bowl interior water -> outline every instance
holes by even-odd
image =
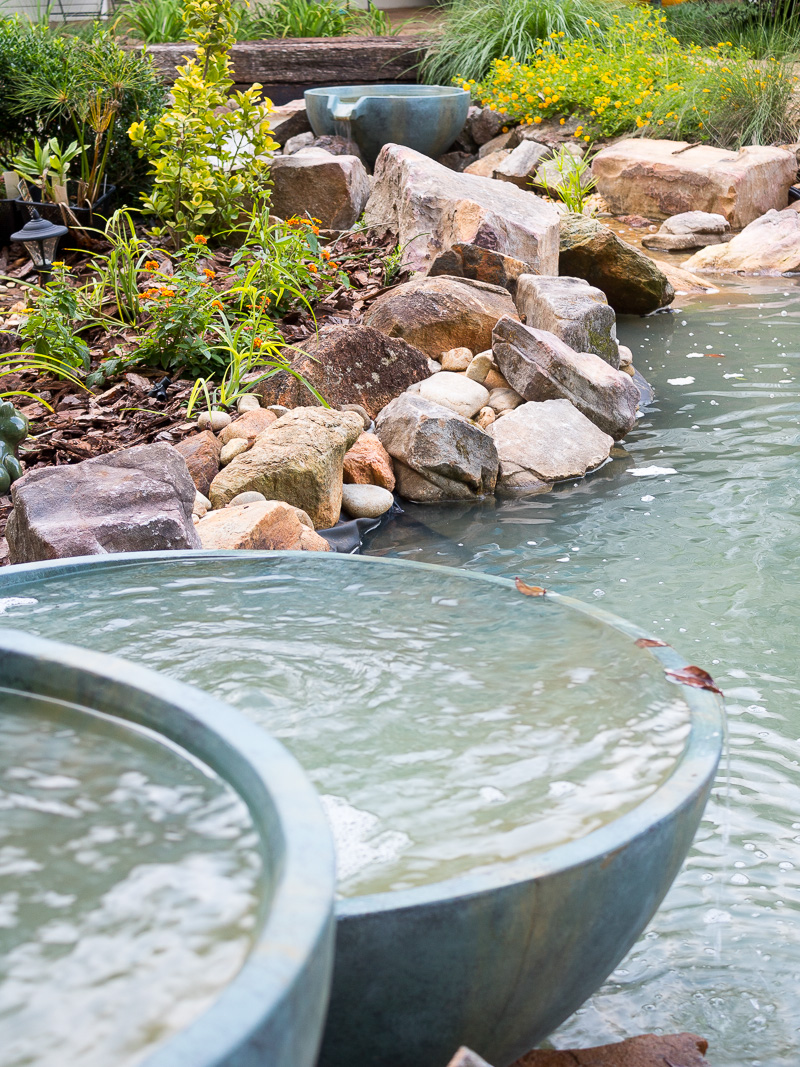
[[[660,665],[625,634],[553,601],[522,596],[516,589],[468,574],[340,557],[251,554],[171,557],[91,563],[24,574],[2,600],[9,623],[50,638],[80,633],[83,642],[190,682],[227,701],[283,741],[304,766],[322,796],[337,840],[340,895],[353,896],[411,888],[498,866],[582,837],[636,806],[666,780],[683,750],[689,730],[689,711],[680,687],[668,682]]]
[[[3,1034],[0,1061],[4,1067],[110,1067],[131,1067],[203,1013],[243,966],[251,947],[260,906],[261,857],[249,810],[234,790],[206,765],[150,731],[73,704],[0,688],[0,1013]]]

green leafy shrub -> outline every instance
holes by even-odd
[[[617,0],[449,0],[444,12],[443,32],[432,44],[422,65],[423,80],[430,83],[447,84],[456,78],[480,80],[487,75],[494,60],[509,57],[522,61],[532,55],[541,42],[557,32],[568,40],[587,36],[590,21],[604,27],[611,25],[614,14],[627,10],[626,6]]]
[[[0,152],[6,164],[13,154],[31,149],[33,141],[55,139],[63,144],[76,140],[81,150],[77,160],[83,184],[79,202],[93,202],[105,173],[119,186],[133,188],[141,183],[145,170],[126,133],[133,120],[150,126],[163,109],[166,94],[162,82],[148,57],[121,50],[109,32],[96,26],[87,39],[60,35],[43,26],[28,24],[18,17],[0,20]]]
[[[65,367],[73,371],[88,371],[90,364],[89,346],[78,336],[76,325],[79,315],[79,301],[77,292],[69,283],[67,275],[68,268],[59,262],[53,264],[53,272],[48,282],[42,287],[34,289],[35,295],[32,305],[18,331],[22,341],[20,352],[24,356],[29,353],[38,357],[39,362],[53,373],[60,374]]]
[[[591,37],[570,41],[557,32],[540,44],[526,64],[512,59],[495,60],[488,76],[481,82],[461,81],[483,105],[490,105],[515,122],[539,123],[547,118],[576,114],[584,120],[575,135],[589,141],[599,134],[608,137],[635,130],[660,136],[709,141],[727,147],[789,139],[795,127],[790,105],[793,83],[791,70],[774,60],[758,64],[746,50],[722,44],[709,48],[682,44],[665,29],[665,16],[631,10],[624,19],[615,15],[610,29],[593,24]]]
[[[262,157],[278,147],[271,135],[268,118],[272,109],[270,101],[260,101],[260,84],[242,92],[230,93],[234,85],[228,51],[234,40],[233,0],[187,0],[184,16],[188,38],[197,44],[196,55],[180,68],[172,92],[174,102],[150,130],[144,122],[133,122],[128,133],[134,145],[151,162],[152,193],[142,198],[145,209],[155,215],[161,223],[153,235],[166,239],[177,249],[197,236],[231,231],[241,214],[244,200],[261,198],[268,192],[268,168]]]
[[[756,59],[782,58],[800,53],[800,18],[792,0],[746,0],[742,3],[737,0],[691,0],[664,9],[667,30],[682,43],[712,46],[724,41],[733,46],[746,48]]]

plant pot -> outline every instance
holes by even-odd
[[[102,194],[91,207],[77,207],[70,203],[70,211],[77,221],[80,229],[103,228],[112,211],[116,193],[116,185],[106,184]],[[39,188],[30,188],[32,203],[19,198],[15,201],[17,226],[21,228],[31,219],[33,209],[37,210],[41,217],[53,223],[66,225],[71,229],[75,229],[68,218],[63,218],[59,203],[42,202]]]

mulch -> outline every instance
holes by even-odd
[[[26,470],[78,462],[120,449],[157,441],[175,444],[196,430],[195,422],[186,420],[185,408],[194,382],[180,376],[166,380],[163,369],[139,367],[110,379],[99,394],[82,390],[58,378],[27,372],[2,377],[0,392],[22,389],[42,398],[53,410],[31,398],[10,398],[31,423],[31,434],[18,450]],[[286,314],[277,325],[288,344],[298,345],[314,336],[319,326],[360,322],[365,308],[384,291],[384,258],[393,251],[397,240],[388,233],[360,232],[342,236],[328,235],[329,246],[349,278],[350,288],[340,284],[333,292],[313,304],[314,315],[302,307]],[[0,290],[0,326],[24,306],[26,287],[15,282],[35,279],[33,267],[18,245],[0,252],[0,275],[4,275],[5,291]],[[83,335],[90,347],[94,369],[107,355],[135,351],[135,330],[112,335],[96,330]],[[0,496],[0,567],[7,562],[7,548],[3,536],[12,505],[10,496]],[[76,278],[85,279],[91,274],[91,257],[74,251],[65,258]],[[230,262],[231,250],[219,249],[209,263],[222,285]],[[13,329],[0,335],[0,353],[16,350],[18,340]],[[400,274],[395,283],[406,279]]]

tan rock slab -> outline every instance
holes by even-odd
[[[278,416],[274,413],[258,406],[258,400],[255,396],[251,398],[256,402],[256,408],[247,410],[223,429],[219,435],[220,444],[225,445],[235,439],[243,439],[250,443],[261,433],[268,428],[276,421]]]
[[[726,244],[703,248],[686,261],[685,268],[690,271],[705,270],[721,273],[738,273],[764,275],[776,275],[800,270],[800,214],[792,210],[772,210],[753,222]]]
[[[349,229],[357,221],[367,202],[370,192],[369,178],[363,163],[353,155],[334,155],[322,149],[310,147],[292,155],[281,155],[273,158],[269,166],[272,183],[271,210],[278,217],[284,219],[308,214],[319,219],[323,229]]]
[[[234,438],[222,447],[220,454],[220,467],[225,467],[237,456],[247,451],[251,446],[251,442],[244,438]]]
[[[507,149],[503,149],[486,154],[464,168],[463,173],[468,175],[489,178],[493,178],[496,171],[501,165],[511,154],[511,150]]]
[[[391,458],[377,436],[372,433],[364,432],[358,439],[351,449],[345,454],[343,466],[344,484],[374,484],[391,491],[395,488],[395,477]]]
[[[236,505],[210,512],[197,523],[195,528],[203,548],[209,550],[286,550],[329,551],[330,547],[327,541],[301,522],[294,507],[284,502],[269,500]]]
[[[797,161],[794,153],[778,148],[751,145],[736,152],[705,145],[691,145],[687,142],[631,137],[604,148],[593,158],[592,172],[597,181],[597,188],[613,214],[638,214],[654,218],[661,218],[691,211],[701,211],[723,215],[734,229],[741,229],[771,209],[786,207],[789,187],[796,178]]]
[[[199,433],[193,434],[185,438],[174,446],[184,459],[196,488],[201,493],[207,497],[209,492],[210,485],[220,468],[220,457],[221,443],[218,437],[210,430],[204,430]]]

